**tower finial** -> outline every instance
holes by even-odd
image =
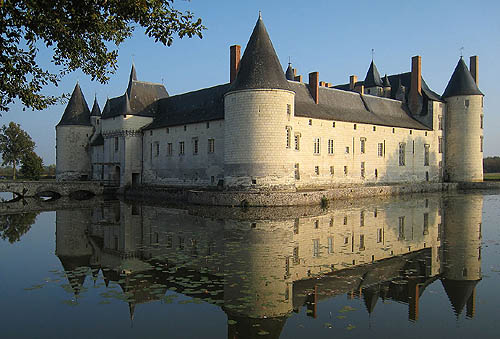
[[[260,10],[259,11],[259,19],[262,19],[262,14]]]
[[[463,55],[464,47],[461,47],[460,50],[460,57],[463,58]]]
[[[291,58],[289,55],[289,60],[288,65],[291,65]]]
[[[374,50],[372,47],[371,51],[372,57],[372,63],[374,60]]]

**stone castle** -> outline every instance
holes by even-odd
[[[290,64],[284,73],[260,15],[242,57],[238,45],[230,47],[230,82],[171,97],[163,85],[138,80],[133,65],[126,93],[107,101],[101,113],[97,100],[90,111],[78,83],[56,129],[57,141],[56,180],[89,180],[108,181],[121,186],[146,185],[189,187],[221,186],[228,189],[304,189],[356,184],[483,181],[483,95],[477,86],[478,60],[476,56],[470,57],[470,71],[461,57],[443,94],[439,95],[429,88],[422,77],[420,56],[412,57],[410,72],[381,77],[373,60],[363,82],[351,75],[349,84],[335,85],[319,80],[318,72],[310,73],[306,83]]]

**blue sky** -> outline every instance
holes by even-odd
[[[229,45],[240,44],[244,50],[260,11],[282,65],[286,69],[289,56],[298,72],[306,77],[309,72],[319,71],[320,80],[336,84],[347,83],[350,74],[355,74],[364,79],[371,60],[371,49],[375,49],[375,62],[381,74],[393,74],[410,71],[411,56],[422,55],[422,74],[428,85],[437,93],[442,94],[459,59],[461,46],[467,65],[471,55],[479,55],[479,87],[485,95],[485,156],[500,155],[500,126],[498,84],[500,77],[500,2],[496,0],[480,1],[424,1],[333,1],[284,1],[254,0],[240,1],[193,0],[174,2],[178,8],[190,10],[202,18],[207,29],[202,38],[176,40],[171,47],[165,47],[144,36],[142,29],[137,29],[133,37],[119,47],[119,68],[106,86],[93,81],[81,72],[75,72],[63,78],[59,87],[47,87],[44,93],[58,95],[71,92],[78,80],[90,107],[96,94],[102,110],[107,97],[119,96],[126,90],[132,59],[135,63],[139,80],[163,83],[171,95],[229,82]],[[10,111],[0,116],[0,124],[16,121],[32,136],[37,145],[37,152],[47,164],[55,163],[55,127],[64,111],[65,105],[58,105],[42,111],[22,110],[21,104],[13,104]],[[50,67],[50,53],[41,49],[39,64]]]

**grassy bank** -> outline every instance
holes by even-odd
[[[500,173],[484,173],[484,180],[489,181],[500,181]]]

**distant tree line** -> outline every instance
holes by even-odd
[[[483,169],[485,173],[500,173],[500,157],[496,156],[494,157],[488,157],[483,159]]]

